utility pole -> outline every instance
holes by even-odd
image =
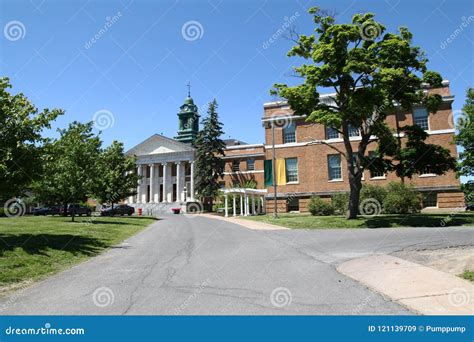
[[[278,218],[277,207],[277,189],[276,168],[276,164],[275,143],[275,120],[271,121],[272,131],[272,152],[273,154],[272,159],[273,179],[274,199],[274,205],[273,218]]]

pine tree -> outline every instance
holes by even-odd
[[[220,138],[224,133],[222,129],[223,126],[218,117],[216,100],[214,99],[209,105],[207,113],[208,115],[202,122],[203,128],[198,134],[194,143],[196,150],[196,190],[198,198],[203,202],[207,210],[212,210],[213,199],[218,195],[219,187],[219,179],[223,176],[225,162],[223,160],[225,144]]]

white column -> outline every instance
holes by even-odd
[[[154,196],[155,190],[154,192],[155,184],[155,177],[154,164],[149,164],[150,170],[150,203],[154,203]]]
[[[255,215],[256,213],[255,199],[255,195],[253,193],[252,196],[252,215]]]
[[[141,190],[142,180],[141,178],[138,182],[137,191],[137,203],[141,203]],[[138,176],[142,176],[142,165],[138,165],[137,170],[137,172]]]
[[[243,197],[244,196],[240,195],[240,216],[243,216]]]
[[[260,202],[261,208],[260,213],[264,213],[265,212],[264,205],[264,196],[261,196],[260,198]]]
[[[225,198],[225,217],[228,217],[228,196],[226,193]]]
[[[159,164],[155,164],[154,167],[154,195],[153,200],[155,203],[159,203],[160,200],[159,197],[160,184],[159,179]]]
[[[194,161],[191,161],[190,164],[191,177],[190,182],[190,193],[191,201],[195,201],[194,183]]]
[[[177,164],[176,181],[177,201],[180,202],[184,201],[183,200],[183,190],[184,178],[182,172],[184,168],[182,167],[182,163],[177,161],[176,166]]]
[[[249,214],[249,197],[246,193],[245,196],[245,212],[244,216],[248,216]]]
[[[147,165],[143,165],[142,168],[142,173],[144,176],[142,183],[142,189],[141,194],[142,192],[141,199],[141,203],[147,203],[147,198],[146,200],[147,195],[147,191],[146,193],[147,187],[147,169]]]
[[[167,190],[168,182],[168,163],[163,163],[163,197],[162,201],[164,202],[168,202],[168,198],[167,194],[168,194]]]
[[[233,215],[235,218],[236,214],[236,196],[234,193],[233,198]]]

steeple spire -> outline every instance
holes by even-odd
[[[188,91],[188,97],[191,97],[190,92],[191,86],[190,82],[187,83]]]

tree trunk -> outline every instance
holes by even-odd
[[[67,208],[68,204],[66,203],[64,203],[63,206],[63,216],[66,217],[67,217]]]
[[[349,200],[349,209],[347,215],[347,219],[353,219],[357,218],[359,208],[360,192],[362,187],[361,176],[357,177],[353,175],[353,174],[349,172],[350,195]]]
[[[71,222],[75,222],[75,211],[73,210],[71,214]]]

